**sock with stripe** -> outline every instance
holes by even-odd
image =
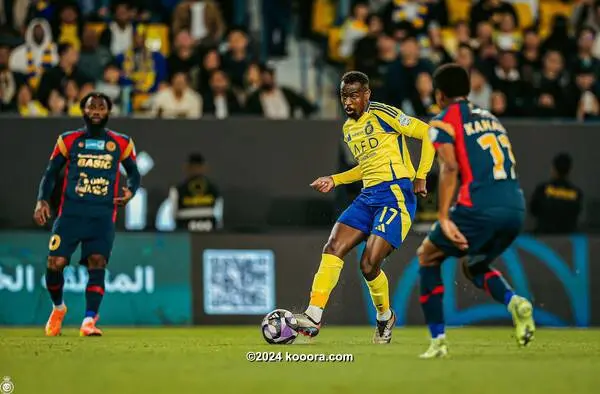
[[[514,291],[506,281],[500,272],[485,265],[486,266],[476,266],[469,269],[469,273],[471,274],[471,280],[475,286],[486,291],[496,301],[507,306],[510,302],[511,298],[515,295]]]
[[[47,267],[45,278],[46,285],[48,292],[55,307],[64,307],[63,300],[63,295],[64,277],[62,269],[58,270],[53,270]]]
[[[325,308],[331,293],[337,284],[344,263],[342,259],[334,255],[328,254],[322,254],[322,258],[317,272],[314,277],[310,297],[309,306],[305,312],[312,320],[318,323],[321,321],[323,309]]]
[[[386,321],[391,318],[391,314],[389,294],[389,285],[387,277],[383,270],[381,270],[378,276],[370,281],[366,281],[374,305],[377,311],[377,320],[382,321]]]
[[[426,323],[428,326],[433,339],[439,338],[445,336],[445,326],[443,310],[443,297],[444,289],[441,274],[441,268],[439,264],[435,266],[424,266],[420,267],[420,302],[425,318]]]
[[[105,289],[105,269],[102,268],[98,269],[89,269],[88,272],[89,277],[86,289],[86,307],[85,318],[94,318],[98,313]]]

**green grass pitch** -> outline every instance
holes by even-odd
[[[600,382],[600,330],[560,330],[540,329],[530,347],[519,350],[512,338],[510,328],[458,328],[448,330],[451,358],[443,360],[420,360],[416,356],[426,348],[428,341],[426,328],[400,328],[395,331],[393,343],[387,346],[370,345],[372,327],[341,328],[328,326],[311,342],[280,346],[268,345],[264,342],[257,327],[165,328],[150,329],[105,328],[105,336],[100,338],[79,338],[77,329],[67,328],[61,337],[47,338],[42,335],[42,328],[10,329],[0,327],[0,377],[11,376],[15,394],[101,394],[266,393],[327,393],[362,394],[372,392],[408,393],[507,394],[575,394],[598,393]],[[297,354],[352,354],[355,361],[346,363],[270,362],[248,362],[245,354],[250,351],[287,352]]]

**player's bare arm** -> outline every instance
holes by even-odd
[[[464,235],[460,232],[455,224],[449,219],[449,210],[455,195],[458,181],[458,164],[455,156],[453,144],[442,144],[438,149],[438,154],[440,165],[439,194],[439,222],[443,232],[454,244],[462,250],[468,249],[468,243]]]
[[[59,137],[52,153],[50,159],[40,183],[38,192],[36,205],[34,209],[34,221],[40,226],[44,226],[51,217],[51,211],[48,201],[54,189],[56,180],[60,171],[66,163],[62,139]]]
[[[37,201],[34,212],[34,219],[36,223],[40,226],[44,226],[51,217],[50,207],[48,201]]]

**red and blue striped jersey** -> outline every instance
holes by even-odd
[[[519,209],[523,208],[523,201],[516,170],[516,161],[506,129],[497,118],[488,111],[477,107],[465,99],[452,104],[430,121],[430,138],[436,149],[442,144],[453,144],[459,168],[460,187],[456,204],[468,207],[503,206],[512,206]]]
[[[122,164],[128,174],[128,186],[134,194],[139,186],[140,178],[136,163],[136,155],[133,140],[127,136],[107,129],[97,134],[92,134],[85,129],[81,129],[61,134],[58,138],[50,158],[50,162],[40,186],[38,199],[47,201],[54,186],[54,179],[64,165],[65,171],[58,215],[75,216],[98,217],[109,215],[115,220],[117,210],[113,199],[121,194],[120,187],[120,165]]]

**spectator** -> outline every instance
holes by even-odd
[[[79,59],[78,67],[87,78],[94,81],[101,79],[105,67],[112,59],[110,51],[105,47],[99,45],[99,37],[95,30],[89,26],[85,26],[83,35],[81,51]]]
[[[525,81],[531,83],[533,80],[535,72],[541,68],[540,38],[535,29],[527,29],[524,33],[524,41],[522,49],[519,55],[519,59],[521,78]]]
[[[416,87],[415,87],[417,75],[423,72],[433,73],[434,66],[429,60],[420,58],[420,49],[417,39],[413,36],[409,36],[404,39],[401,46],[401,57],[391,65],[388,74],[386,101],[391,105],[401,107],[402,103],[405,99],[409,98],[416,94]]]
[[[459,45],[457,52],[456,59],[456,63],[468,71],[473,67],[475,58],[474,57],[474,53],[472,48],[468,44],[464,44],[464,43]]]
[[[418,35],[425,34],[428,30],[429,24],[431,20],[430,9],[426,1],[418,0],[406,0],[404,1],[392,1],[384,10],[384,19],[391,22],[394,25],[409,23],[413,30],[413,34]]]
[[[484,47],[488,44],[494,43],[494,26],[488,20],[484,20],[477,24],[476,35],[474,42],[476,50]]]
[[[339,49],[339,55],[343,58],[348,59],[353,53],[356,42],[366,36],[369,30],[367,23],[368,15],[369,13],[368,4],[363,2],[358,2],[353,6],[351,15],[344,23],[342,27],[342,32],[341,34],[342,38]]]
[[[89,94],[97,90],[90,84],[85,84],[79,89],[79,93],[77,98],[67,105],[67,112],[70,117],[79,117],[83,116],[81,109],[80,102]],[[113,108],[115,103],[113,101]]]
[[[78,0],[81,15],[85,21],[103,21],[108,17],[111,0]]]
[[[491,102],[491,110],[494,115],[498,117],[502,117],[506,115],[507,105],[507,100],[505,94],[501,92],[497,91],[492,93]]]
[[[212,115],[219,119],[224,119],[230,116],[239,114],[243,111],[236,96],[230,87],[227,75],[221,70],[215,70],[210,77],[210,91],[205,92],[203,96],[203,113]]]
[[[38,92],[38,98],[42,104],[48,108],[48,101],[51,91],[55,90],[61,95],[65,96],[65,90],[68,80],[72,79],[76,81],[77,85],[80,86],[92,82],[78,69],[77,65],[79,58],[79,53],[74,47],[69,44],[60,44],[59,51],[60,60],[58,65],[49,70],[43,75]]]
[[[470,74],[470,78],[471,90],[468,98],[470,102],[479,107],[487,110],[491,110],[492,93],[492,89],[490,85],[487,81],[484,74],[480,70],[476,68],[472,68]]]
[[[67,2],[59,6],[58,13],[58,20],[53,29],[53,35],[58,44],[69,44],[74,47],[78,51],[80,51],[81,45],[80,37],[83,30],[82,21],[79,16],[80,12],[76,3]]]
[[[47,21],[54,21],[57,9],[56,5],[54,1],[40,0],[31,0],[29,6],[27,20],[39,19],[43,19]]]
[[[385,100],[387,96],[387,91],[386,82],[389,78],[388,74],[391,66],[398,60],[398,52],[396,43],[392,37],[384,34],[379,37],[377,45],[377,53],[376,62],[373,69],[368,73],[370,81],[370,86],[372,93],[372,97],[376,100]]]
[[[146,28],[141,24],[136,30],[133,49],[126,52],[116,57],[115,61],[119,66],[122,71],[121,84],[133,86],[134,93],[144,97],[145,94],[156,92],[160,84],[167,80],[167,67],[165,58],[161,53],[150,49],[145,45],[146,37]]]
[[[506,100],[506,107],[504,115],[509,117],[526,115],[532,99],[532,94],[530,85],[521,80],[519,71],[517,67],[516,53],[509,51],[504,51],[499,54],[498,66],[495,67],[492,85],[493,89],[499,91],[503,92]]]
[[[186,31],[181,31],[176,36],[173,45],[173,50],[167,61],[167,66],[170,79],[175,73],[183,72],[190,75],[191,70],[198,64],[198,60],[195,55],[194,50],[194,44],[191,35]]]
[[[166,88],[157,93],[154,98],[152,112],[154,116],[167,119],[179,118],[192,119],[199,119],[202,115],[202,100],[199,94],[189,87],[188,75],[184,73],[177,73],[173,75],[171,82],[171,87]]]
[[[17,97],[17,109],[21,117],[44,117],[48,115],[48,112],[40,102],[36,100],[33,100],[33,97],[30,86],[26,84],[20,86]]]
[[[238,91],[238,95],[241,101],[241,102],[245,103],[247,100],[247,98],[259,89],[261,85],[261,71],[259,63],[251,63],[248,68],[244,80],[244,88]]]
[[[117,115],[121,113],[120,107],[122,103],[122,97],[123,93],[122,88],[119,83],[120,77],[120,71],[117,65],[112,62],[105,66],[102,80],[97,82],[95,90],[108,96],[111,100],[113,104],[111,115]]]
[[[504,50],[519,51],[521,48],[523,39],[520,31],[517,26],[513,17],[509,14],[502,14],[501,21],[499,27],[499,31],[495,35],[495,42],[497,46],[500,50]]]
[[[27,17],[30,0],[0,0],[0,26],[5,26],[10,31],[21,33],[25,24]]]
[[[308,117],[318,109],[304,97],[287,88],[277,86],[274,69],[268,66],[263,66],[261,69],[261,89],[249,97],[246,105],[247,111],[252,114],[262,116],[269,119],[290,119],[295,117],[297,111],[301,111],[304,117]]]
[[[67,104],[65,99],[60,93],[55,90],[52,90],[49,95],[47,109],[48,107],[48,116],[61,117],[66,114]]]
[[[568,107],[565,96],[565,90],[567,83],[567,79],[564,70],[564,61],[560,52],[551,50],[545,54],[543,61],[543,67],[541,72],[534,80],[534,86],[536,98],[534,115],[540,117],[559,117],[563,115],[567,115]]]
[[[287,40],[288,32],[292,17],[292,0],[262,0],[263,34],[263,46],[265,53],[262,54],[267,57],[287,57]]]
[[[600,0],[583,0],[574,6],[571,18],[572,28],[573,31],[579,31],[585,27],[590,27],[596,31],[600,31]]]
[[[584,28],[578,33],[577,44],[577,54],[573,59],[570,65],[570,69],[592,68],[593,73],[600,74],[600,60],[593,55],[592,52],[597,33],[591,28]]]
[[[409,100],[405,100],[402,107],[403,112],[420,117],[432,117],[436,115],[440,112],[440,108],[436,104],[434,95],[433,82],[430,74],[426,72],[422,72],[417,76],[416,83],[416,94],[412,96]]]
[[[12,112],[16,110],[16,101],[18,88],[22,81],[22,76],[16,74],[9,69],[10,48],[4,45],[0,45],[0,112]]]
[[[243,80],[248,66],[253,60],[248,47],[249,42],[246,34],[241,28],[236,28],[231,30],[228,36],[228,51],[222,56],[223,70],[230,76],[232,85],[239,88],[243,86]]]
[[[456,53],[458,49],[461,44],[465,44],[472,47],[472,41],[470,34],[469,25],[465,20],[460,20],[454,24],[453,29],[454,34],[445,37],[444,42],[445,45],[448,49],[452,57],[456,57]]]
[[[536,220],[536,231],[540,233],[558,234],[563,233],[572,233],[577,231],[578,220],[582,209],[583,194],[580,189],[569,180],[569,176],[572,168],[572,159],[570,155],[566,153],[562,153],[553,158],[553,162],[551,179],[538,185],[533,194],[530,204],[530,209],[532,214]]]
[[[202,64],[200,68],[198,73],[195,73],[194,82],[194,86],[196,86],[196,90],[202,94],[203,93],[209,90],[209,85],[210,75],[215,71],[221,69],[221,58],[217,50],[218,49],[209,49],[205,54],[203,58]]]
[[[543,43],[541,49],[542,54],[544,54],[550,50],[555,50],[561,52],[564,56],[565,59],[571,59],[576,52],[576,45],[574,40],[568,35],[568,22],[565,16],[559,15],[555,15],[553,22],[553,26],[550,34]]]
[[[132,15],[128,1],[119,0],[113,4],[113,16],[114,20],[107,25],[100,38],[100,43],[103,47],[108,48],[113,56],[118,56],[132,49],[134,41],[134,27],[132,21]]]
[[[510,15],[514,20],[514,25],[519,26],[519,20],[514,6],[508,2],[500,0],[480,0],[479,2],[471,7],[470,16],[470,24],[471,31],[475,31],[479,23],[483,21],[491,21],[497,28],[501,23],[504,15]]]
[[[211,0],[183,0],[175,9],[173,15],[172,33],[176,35],[182,30],[186,30],[190,31],[192,38],[199,44],[203,46],[211,46],[218,45],[225,31],[225,27],[221,13],[217,4]]]
[[[427,51],[422,51],[421,56],[429,59],[433,62],[435,66],[452,62],[452,59],[443,44],[441,35],[441,31],[438,27],[431,25],[428,31],[428,40],[426,40],[428,47],[423,49]]]
[[[574,83],[569,88],[567,96],[566,103],[570,106],[568,116],[575,117],[580,121],[591,120],[598,120],[600,115],[600,96],[597,85],[597,73],[590,67],[575,70],[575,74]]]
[[[29,25],[25,34],[25,43],[17,48],[13,51],[9,60],[9,66],[12,71],[26,75],[27,82],[33,89],[37,89],[42,75],[45,71],[55,66],[59,60],[58,52],[56,46],[53,42],[52,34],[50,26],[46,20],[40,19],[34,19]]]
[[[76,81],[72,79],[69,79],[66,84],[64,91],[65,108],[68,109],[74,104],[79,103],[78,101],[79,93],[80,89]]]
[[[354,63],[354,68],[367,74],[367,75],[371,75],[372,71],[376,66],[377,46],[378,37],[382,34],[383,28],[383,23],[381,19],[378,15],[374,14],[369,16],[368,21],[368,31],[367,35],[356,42],[353,55]]]
[[[174,217],[177,229],[186,229],[190,231],[211,231],[222,227],[223,200],[215,183],[206,177],[207,171],[205,159],[201,154],[195,153],[189,157],[186,169],[186,179],[177,186],[170,189],[169,198],[173,208]]]

